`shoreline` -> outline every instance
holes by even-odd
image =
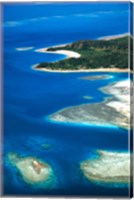
[[[46,53],[55,54],[59,54],[64,55],[67,57],[64,59],[73,58],[78,58],[82,56],[78,53],[73,51],[67,50],[62,50],[48,51],[49,47],[50,48],[65,47],[66,46],[70,44],[71,43],[67,44],[64,44],[51,46],[44,48],[36,49],[35,52]]]
[[[33,65],[32,68],[34,70],[45,72],[58,73],[78,73],[85,72],[89,73],[92,72],[90,73],[95,72],[105,72],[109,73],[107,72],[112,73],[110,72],[117,73],[121,73],[119,72],[124,73],[132,73],[129,69],[125,69],[111,68],[103,68],[97,69],[99,68],[95,69],[91,69],[83,70],[85,69],[77,70],[53,70],[46,68],[35,68],[39,65],[37,64],[38,65]]]
[[[73,44],[71,43],[63,43],[65,44],[61,44],[49,46],[43,48],[35,49],[35,52],[37,52],[41,50],[47,51],[47,49],[52,48],[65,47],[66,45]]]
[[[106,40],[107,41],[120,38],[127,37],[125,36],[130,36],[130,34],[128,33],[122,33],[124,34],[111,35],[107,36],[103,36],[96,39],[97,40]]]

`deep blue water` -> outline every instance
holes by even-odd
[[[6,157],[7,152],[15,152],[20,155],[28,156],[30,155],[41,159],[51,164],[55,171],[55,176],[57,177],[57,181],[52,189],[48,190],[32,187],[24,183],[13,167],[7,164],[4,165],[4,179],[3,186],[4,194],[27,195],[33,194],[38,195],[43,195],[47,194],[54,195],[77,195],[100,196],[128,196],[128,188],[116,188],[108,187],[89,182],[82,175],[79,169],[80,162],[94,155],[96,149],[116,151],[128,151],[128,132],[115,127],[108,127],[86,126],[53,123],[48,120],[49,115],[63,108],[84,103],[90,103],[103,101],[108,95],[102,93],[97,89],[112,82],[125,79],[128,77],[127,73],[101,73],[102,74],[108,74],[113,75],[111,79],[92,81],[86,81],[78,79],[83,76],[96,75],[100,73],[56,73],[40,72],[32,70],[31,66],[43,61],[49,62],[63,59],[65,55],[37,53],[33,50],[50,45],[54,45],[67,43],[82,39],[95,39],[102,36],[120,34],[128,32],[128,23],[129,3],[67,3],[51,4],[48,3],[44,4],[3,4],[3,11],[3,73],[4,103],[3,108],[4,114],[3,153]],[[40,146],[45,143],[49,143],[52,147],[46,151]],[[33,49],[28,51],[17,51],[16,48],[31,47],[32,45]],[[83,96],[91,96],[94,98],[89,100],[83,98]]]

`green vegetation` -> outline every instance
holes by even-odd
[[[46,51],[66,50],[68,50],[76,52],[80,54],[82,56],[79,58],[71,58],[62,60],[57,62],[49,63],[43,62],[45,63],[41,63],[35,68],[45,68],[53,70],[75,70],[86,69],[107,68],[114,68],[127,69],[128,67],[128,37],[124,37],[124,38],[113,39],[108,41],[102,40],[82,40],[69,44],[64,47],[60,47],[50,48]]]

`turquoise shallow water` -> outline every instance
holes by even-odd
[[[77,125],[54,123],[48,120],[49,115],[63,108],[77,105],[85,103],[92,103],[102,101],[109,96],[100,92],[99,88],[116,81],[127,79],[127,73],[48,73],[32,70],[31,67],[36,64],[43,61],[49,62],[64,59],[63,55],[36,53],[35,49],[52,45],[67,43],[81,39],[92,39],[103,36],[127,32],[127,25],[128,3],[122,3],[120,4],[98,4],[99,5],[79,4],[75,5],[71,4],[67,7],[63,4],[56,5],[31,6],[29,15],[29,5],[17,6],[4,5],[4,9],[3,29],[4,35],[3,69],[4,107],[4,124],[3,151],[4,159],[8,152],[13,152],[25,156],[34,156],[51,164],[54,170],[56,180],[51,188],[47,189],[41,189],[35,186],[31,186],[25,183],[13,167],[7,162],[4,163],[4,175],[3,186],[4,194],[25,195],[35,194],[36,195],[72,195],[105,196],[128,196],[128,188],[116,188],[97,185],[86,180],[81,173],[79,169],[80,162],[95,155],[94,153],[96,149],[116,151],[127,151],[128,147],[128,135],[127,131],[114,127],[83,126]],[[89,81],[81,80],[80,77],[91,75],[99,75],[102,74],[108,74],[113,77],[105,80]],[[16,51],[16,48],[25,47],[29,47],[33,45],[33,49],[26,51]],[[46,143],[50,144],[50,148],[46,150],[41,146]],[[83,98],[83,96],[92,96],[93,98],[88,100]]]

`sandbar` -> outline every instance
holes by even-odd
[[[16,48],[17,51],[26,51],[31,50],[35,47],[19,47],[21,48]]]

